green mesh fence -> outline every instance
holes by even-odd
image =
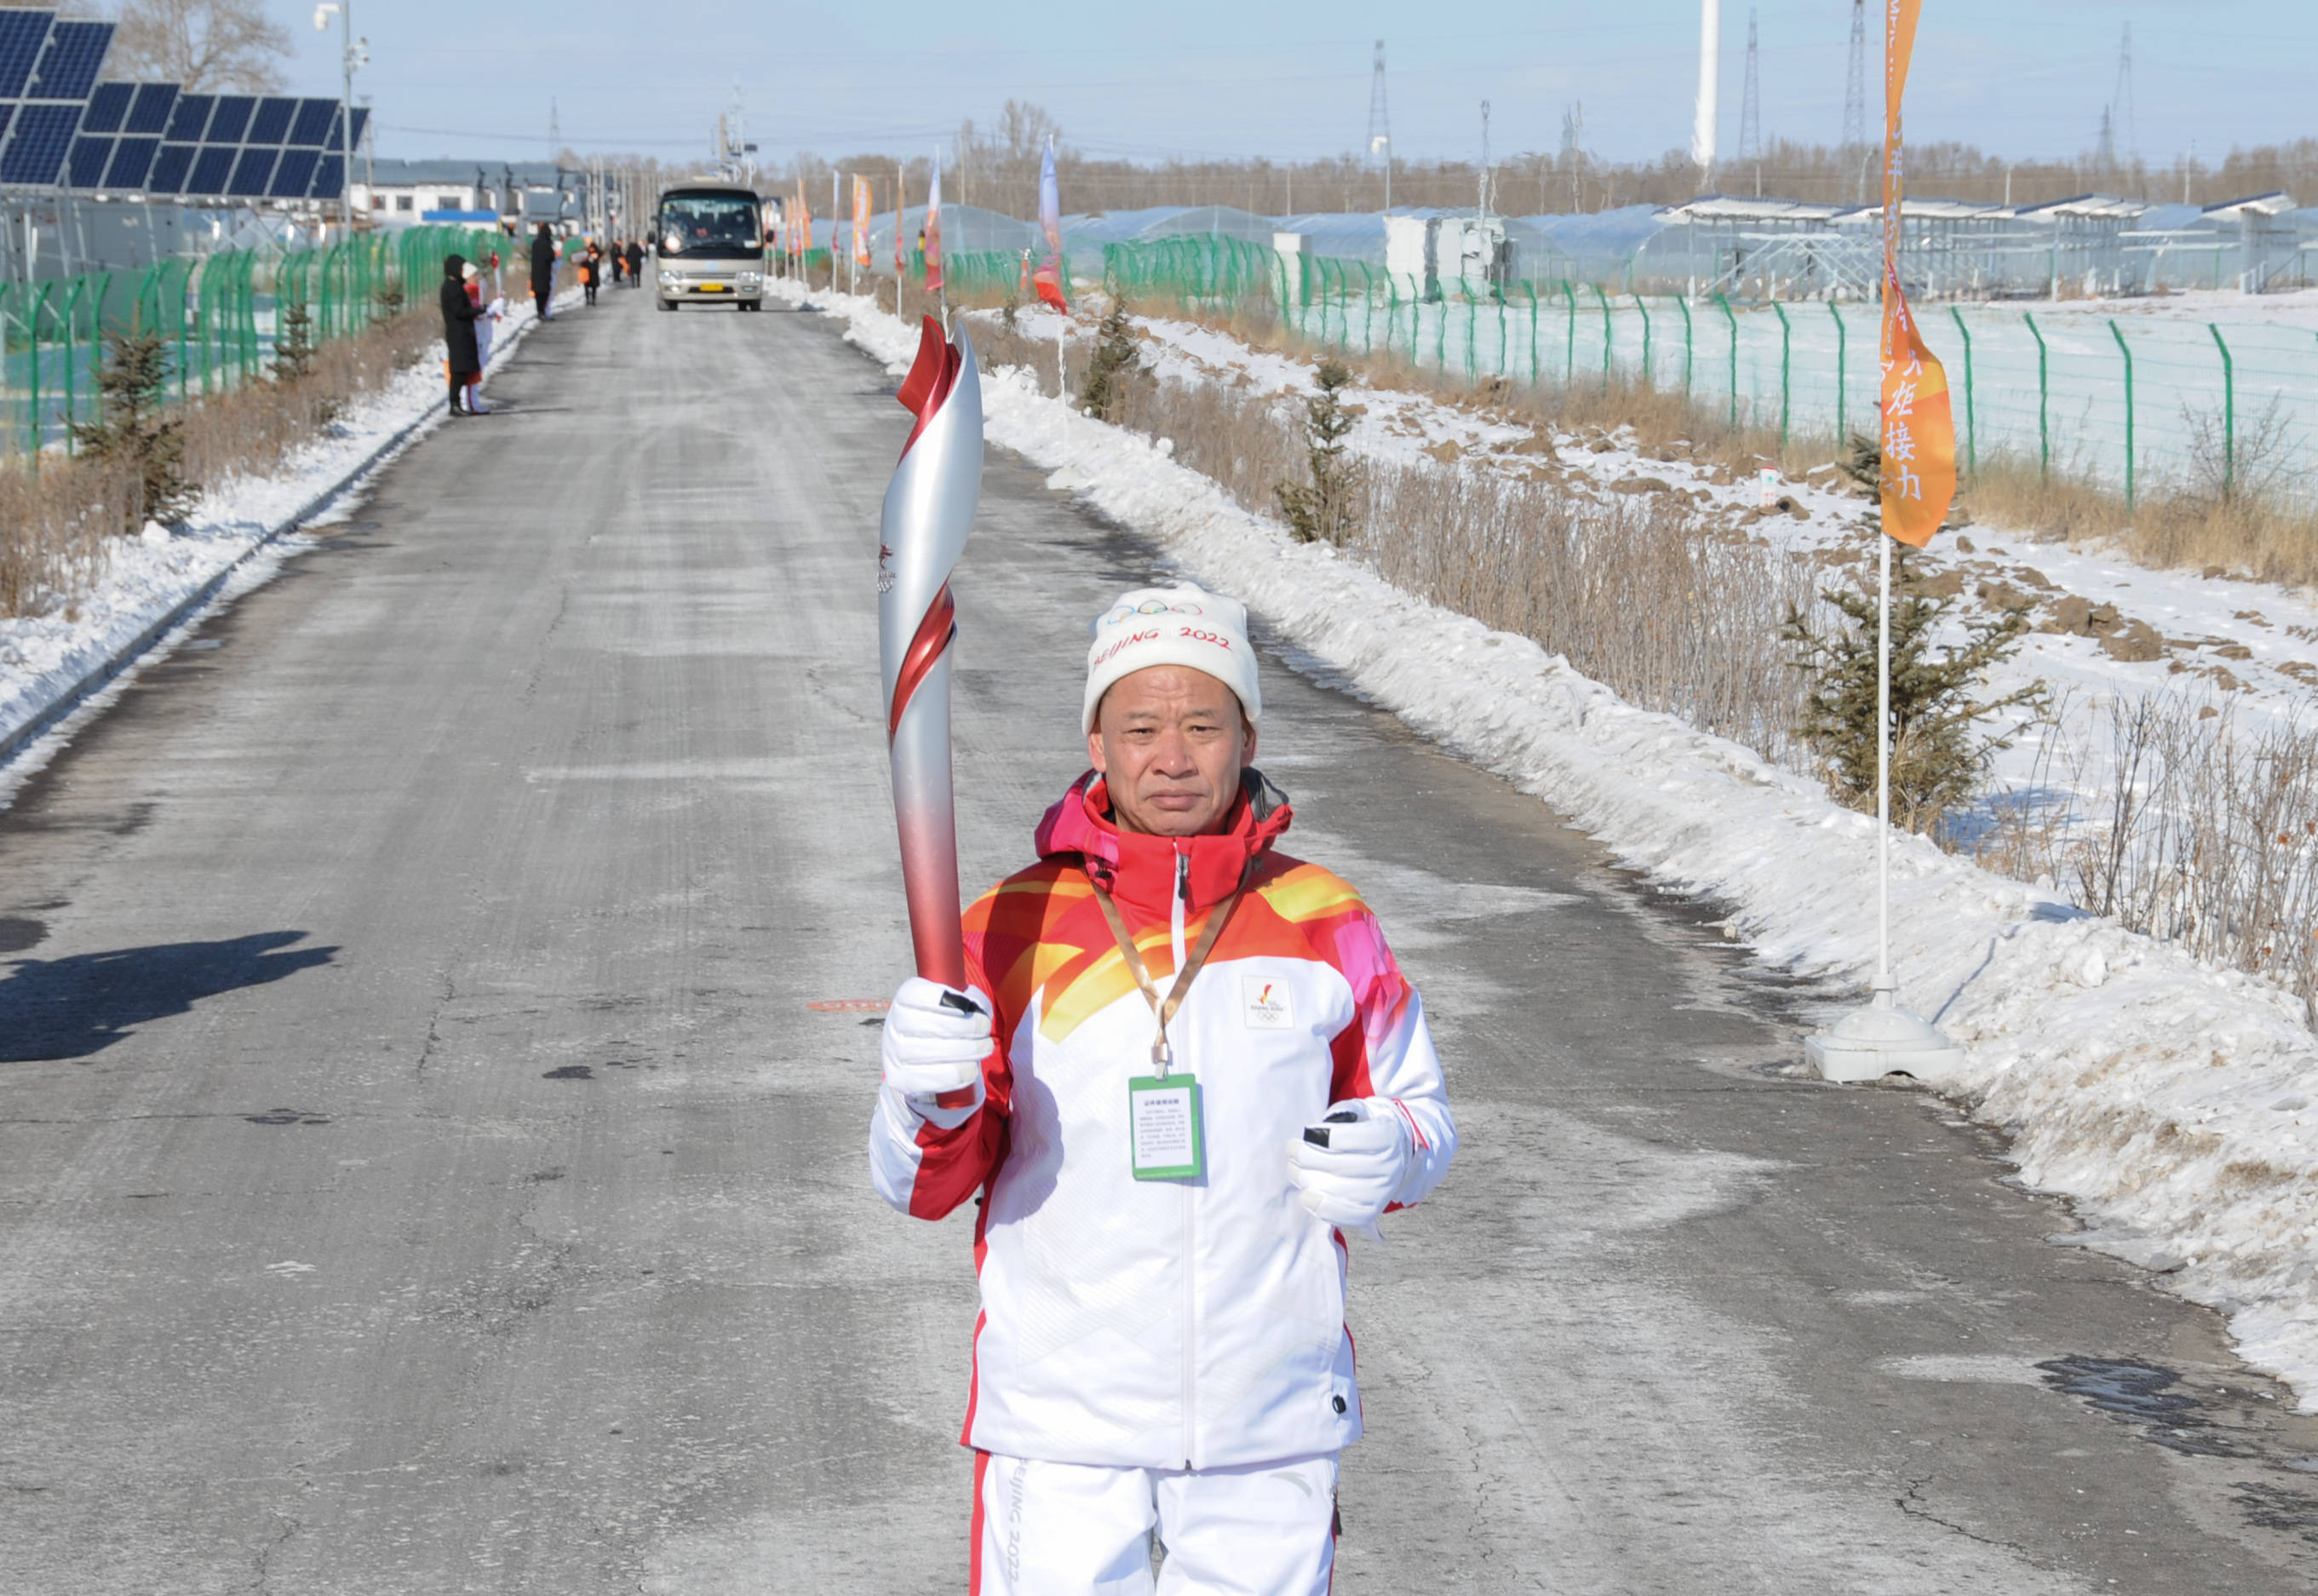
[[[395,302],[424,309],[440,281],[444,257],[454,252],[482,262],[499,253],[505,270],[525,271],[522,244],[494,230],[425,227],[362,236],[319,249],[232,251],[160,261],[147,268],[0,285],[0,446],[15,454],[72,445],[68,421],[92,421],[97,414],[97,382],[106,335],[138,329],[160,332],[168,353],[167,400],[182,402],[267,377],[288,306],[305,308],[308,338],[316,345],[353,336],[384,318]]]
[[[1796,438],[1831,439],[1875,429],[1880,384],[1876,307],[1830,301],[1735,303],[1727,298],[1642,295],[1569,278],[1506,282],[1416,279],[1356,260],[1284,253],[1245,239],[1199,236],[1107,246],[1104,286],[1138,311],[1257,315],[1313,348],[1389,356],[1472,383],[1498,380],[1548,389],[1638,387],[1679,392],[1715,420]],[[2283,320],[2231,325],[2158,303],[2125,322],[2099,305],[2056,302],[2028,310],[1995,302],[1920,307],[1919,325],[1949,374],[1961,464],[1968,473],[2001,459],[2139,495],[2169,485],[2228,492],[2256,469],[2307,494],[2318,460],[2318,329]]]

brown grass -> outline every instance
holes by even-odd
[[[262,382],[193,401],[172,411],[183,427],[188,476],[211,486],[278,472],[292,451],[311,439],[348,403],[382,387],[441,339],[439,320],[431,309],[406,312],[356,337],[319,346],[308,379],[292,388]],[[52,451],[0,463],[0,618],[43,614],[69,606],[104,574],[107,534],[116,526],[124,483],[112,472]]]

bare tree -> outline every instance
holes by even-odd
[[[279,93],[286,82],[280,65],[292,53],[289,29],[266,16],[261,0],[122,0],[115,38],[106,63],[110,77],[176,82],[187,92]]]

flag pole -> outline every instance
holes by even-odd
[[[1945,374],[1908,311],[1899,262],[1902,227],[1901,100],[1922,0],[1889,0],[1886,8],[1886,124],[1883,186],[1879,482],[1876,727],[1876,961],[1871,1001],[1805,1041],[1805,1057],[1828,1082],[1874,1081],[1893,1071],[1943,1078],[1961,1068],[1963,1054],[1934,1026],[1898,1004],[1891,960],[1891,891],[1892,720],[1891,650],[1892,544],[1896,539],[1920,547],[1937,531],[1954,490],[1954,431]],[[1710,18],[1716,0],[1706,0]]]

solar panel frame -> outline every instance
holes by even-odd
[[[117,133],[121,131],[132,100],[135,87],[134,84],[113,82],[98,85],[91,94],[81,124],[83,133],[103,134]]]
[[[31,9],[0,9],[0,98],[13,100],[21,96],[39,60],[54,19],[52,14]]]
[[[148,188],[147,179],[162,142],[156,137],[125,134],[119,139],[112,162],[106,171],[103,187],[123,191],[142,191]]]
[[[65,163],[82,108],[78,103],[47,104],[27,103],[19,107],[13,134],[4,150],[0,150],[0,184],[44,186],[55,185]]]
[[[318,162],[309,197],[319,199],[337,199],[345,193],[343,157],[334,150],[326,150]]]
[[[146,180],[147,193],[177,194],[184,192],[184,185],[200,147],[193,144],[164,142],[155,158],[153,166]]]
[[[237,150],[231,146],[205,145],[199,149],[191,168],[180,185],[179,192],[190,195],[222,196],[226,192]]]
[[[248,144],[279,147],[284,144],[300,104],[295,97],[269,96],[261,100],[246,133],[244,141]]]
[[[218,95],[181,93],[177,98],[165,138],[167,142],[197,144],[202,141],[208,123],[211,118]]]
[[[112,135],[85,136],[74,140],[66,168],[68,185],[77,189],[94,189],[102,186],[103,176],[112,157],[116,140]]]
[[[57,21],[24,97],[31,100],[85,102],[94,86],[116,26],[108,22]]]
[[[241,143],[250,118],[256,108],[257,96],[228,95],[220,96],[203,142],[212,145],[238,145]]]
[[[319,151],[292,148],[282,152],[268,189],[268,198],[285,200],[307,199],[320,155]]]
[[[123,122],[122,132],[129,134],[160,136],[166,133],[180,91],[179,85],[166,83],[141,83],[134,86],[137,91],[134,102]]]

